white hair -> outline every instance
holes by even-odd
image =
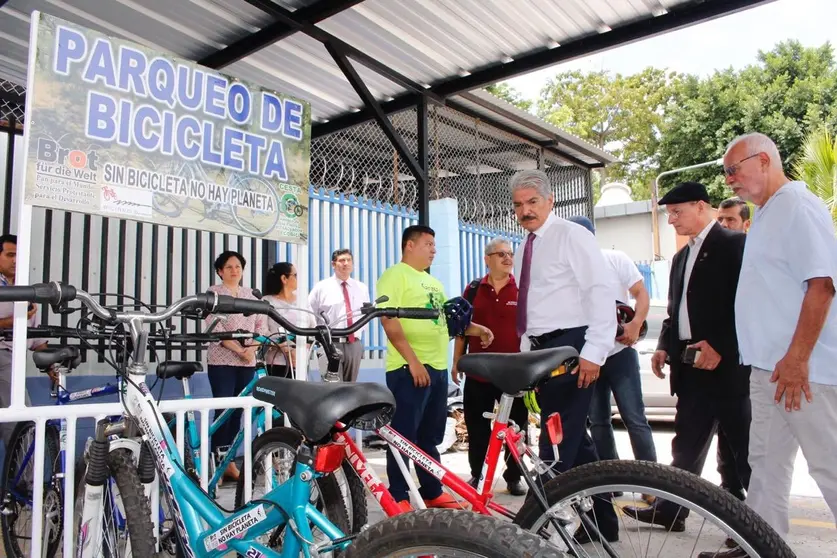
[[[510,241],[504,238],[500,237],[496,237],[486,244],[484,251],[484,255],[487,256],[495,252],[498,247],[502,245],[506,245],[511,246]]]
[[[771,166],[775,168],[782,169],[782,164],[781,157],[777,147],[771,138],[764,134],[755,132],[738,136],[729,143],[724,154],[725,158],[733,148],[742,143],[747,148],[748,156],[763,152],[769,157]]]
[[[544,171],[536,170],[522,170],[515,173],[511,178],[509,182],[509,188],[511,193],[519,189],[526,188],[533,188],[537,190],[539,194],[548,199],[552,194],[549,178]]]

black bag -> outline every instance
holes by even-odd
[[[479,279],[475,279],[468,284],[462,296],[473,306],[473,303],[476,296],[478,287],[481,282],[481,278],[477,278]],[[468,343],[467,339],[465,341],[464,354],[468,353]]]

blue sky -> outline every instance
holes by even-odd
[[[806,46],[819,46],[829,41],[837,48],[837,0],[777,0],[769,4],[602,53],[551,67],[509,80],[525,97],[535,99],[548,78],[562,71],[577,69],[587,71],[608,70],[614,73],[632,74],[649,65],[677,71],[702,75],[711,74],[714,70],[729,67],[740,68],[755,62],[758,50],[768,50],[781,40],[796,39]]]

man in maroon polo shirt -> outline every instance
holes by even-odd
[[[488,347],[482,348],[478,338],[468,339],[468,351],[473,353],[482,352],[519,353],[520,340],[516,332],[516,320],[518,289],[512,274],[513,264],[513,253],[510,243],[498,237],[486,245],[484,259],[489,273],[479,281],[475,292],[470,292],[473,283],[466,288],[463,297],[473,301],[473,321],[484,325],[494,333],[494,340]],[[463,389],[463,404],[469,444],[468,455],[472,478],[469,482],[476,487],[485,459],[490,438],[491,428],[490,419],[485,418],[482,414],[492,412],[495,404],[500,398],[503,392],[491,384],[475,378],[468,378]],[[516,496],[526,495],[526,485],[521,479],[521,471],[507,453],[506,458],[507,467],[503,475],[510,493]],[[523,433],[527,431],[528,413],[522,398],[515,398],[510,417],[520,428]],[[465,352],[466,339],[456,338],[454,350],[452,380],[457,384],[461,383],[456,362]]]

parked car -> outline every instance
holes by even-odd
[[[661,328],[662,322],[666,315],[666,307],[652,306],[647,319],[649,328],[645,339],[636,344],[636,348],[639,354],[641,383],[644,403],[646,410],[646,416],[651,420],[673,420],[677,398],[670,393],[670,385],[668,377],[668,369],[666,368],[667,377],[663,379],[657,378],[653,373],[651,367],[651,358],[656,348]],[[618,419],[618,410],[614,398],[611,398],[612,412]]]

